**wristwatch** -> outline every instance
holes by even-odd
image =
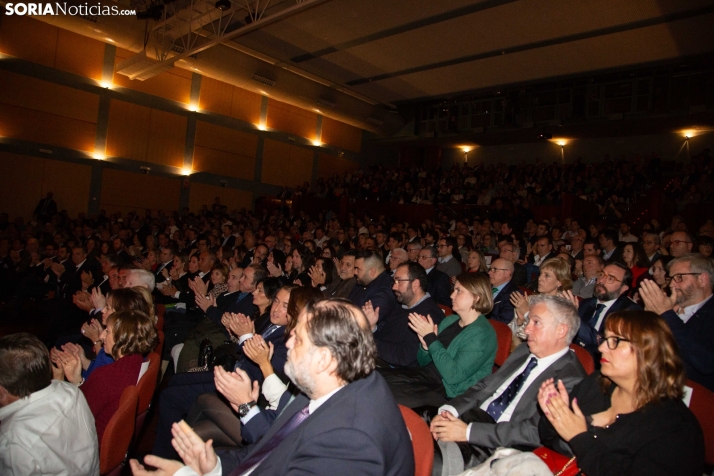
[[[258,403],[255,401],[252,401],[238,405],[238,414],[241,418],[246,416],[252,407],[256,405]]]

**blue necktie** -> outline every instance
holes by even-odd
[[[294,430],[309,416],[309,407],[307,406],[300,411],[294,414],[266,444],[242,463],[232,472],[230,476],[239,476],[250,470],[261,463],[264,459],[268,457],[273,450]]]
[[[603,310],[604,310],[605,306],[604,304],[599,303],[596,307],[595,312],[593,316],[588,323],[597,333],[599,331],[596,327],[599,317]]]
[[[503,412],[510,404],[518,394],[523,384],[531,372],[537,365],[537,358],[532,356],[524,371],[513,380],[500,396],[492,401],[487,408],[486,412],[497,422]]]

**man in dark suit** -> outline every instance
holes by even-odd
[[[155,283],[160,283],[165,282],[167,278],[162,273],[165,268],[167,272],[171,271],[173,264],[173,257],[179,253],[173,246],[168,246],[161,249],[159,256],[159,264],[155,272]]]
[[[228,247],[233,248],[235,245],[236,237],[232,234],[233,230],[231,225],[223,225],[223,234],[221,238],[221,247]]]
[[[641,310],[640,306],[633,302],[627,295],[632,279],[631,270],[619,262],[612,262],[603,268],[598,276],[593,293],[593,297],[582,301],[579,306],[578,311],[581,320],[581,324],[576,337],[575,342],[582,346],[592,354],[597,367],[600,359],[598,349],[597,336],[602,332],[606,316],[612,312],[630,310]]]
[[[645,233],[643,236],[642,246],[649,261],[649,266],[652,266],[661,256],[659,250],[661,246],[661,239],[658,234],[654,233]]]
[[[291,472],[316,475],[352,474],[382,476],[412,476],[414,472],[414,459],[411,441],[400,412],[384,380],[374,370],[375,348],[368,322],[360,310],[341,300],[326,300],[306,307],[299,316],[297,325],[287,344],[289,351],[286,373],[295,385],[303,392],[294,398],[284,395],[276,412],[271,415],[255,406],[259,391],[243,373],[233,374],[239,389],[229,400],[241,417],[245,432],[256,444],[245,450],[224,452],[219,460],[212,448],[201,443],[195,434],[190,435],[197,444],[191,446],[204,454],[200,469],[202,473],[228,474],[283,475]],[[147,457],[144,461],[171,475],[183,465],[155,457]],[[136,476],[149,476],[137,461],[131,460],[131,467]]]
[[[612,230],[605,230],[598,235],[599,243],[602,250],[601,256],[606,263],[615,262],[622,262],[622,247],[618,246],[618,236],[616,232]]]
[[[574,305],[562,297],[541,295],[531,297],[529,320],[525,332],[528,336],[528,341],[516,348],[501,368],[440,408],[439,413],[431,422],[432,433],[438,440],[433,473],[446,475],[459,474],[466,468],[477,465],[498,447],[511,447],[534,448],[540,446],[538,426],[541,415],[538,407],[537,396],[541,383],[550,378],[561,381],[569,392],[586,374],[576,355],[568,347],[579,326],[579,318]]]
[[[384,263],[379,255],[369,250],[358,253],[354,266],[354,271],[356,279],[356,283],[349,295],[349,300],[356,306],[361,309],[367,302],[371,302],[374,309],[379,308],[379,324],[383,323],[387,316],[391,315],[397,304],[395,296],[391,289],[393,281],[389,273],[385,270]]]
[[[97,281],[99,273],[98,266],[95,266],[94,263],[87,259],[87,254],[85,249],[80,246],[75,246],[72,251],[71,265],[69,261],[65,263],[66,267],[59,279],[59,283],[61,288],[63,297],[71,302],[73,296],[79,291],[83,290],[83,283],[82,279],[84,274],[86,280],[88,275],[93,281]]]
[[[509,298],[513,292],[518,291],[518,286],[512,281],[513,265],[510,261],[500,258],[492,262],[489,272],[489,279],[493,290],[494,305],[487,318],[508,324],[514,319],[514,307]]]
[[[450,298],[451,292],[451,286],[448,275],[436,269],[437,257],[436,249],[431,245],[419,251],[418,263],[426,270],[427,276],[427,291],[435,301],[439,304],[451,307],[452,303]]]
[[[507,242],[501,246],[500,253],[500,258],[511,262],[513,266],[513,273],[510,280],[517,287],[526,286],[528,279],[526,267],[519,263],[518,262],[520,253],[520,249],[518,245],[514,243]]]
[[[430,316],[433,322],[438,325],[444,319],[444,313],[434,300],[426,294],[427,276],[422,266],[415,263],[407,262],[398,266],[395,271],[392,289],[400,306],[396,306],[391,315],[387,317],[381,325],[376,326],[376,318],[369,308],[366,314],[371,324],[375,324],[374,337],[377,346],[378,356],[386,365],[397,367],[407,367],[416,365],[418,349],[420,344],[417,334],[409,328],[409,314],[414,313],[423,316]]]
[[[533,247],[533,253],[528,260],[528,262],[538,267],[549,258],[557,256],[553,249],[552,239],[548,236],[543,236],[538,238]]]
[[[53,198],[53,192],[48,192],[45,198],[40,200],[34,211],[33,215],[36,217],[37,221],[41,223],[45,223],[49,221],[57,212],[57,205]]]
[[[657,284],[650,280],[643,281],[640,288],[640,293],[645,304],[645,308],[661,315],[669,326],[678,344],[688,378],[705,386],[714,392],[714,316],[714,299],[712,299],[712,287],[714,272],[711,260],[699,254],[689,254],[673,260],[668,265],[672,294],[669,298],[660,290]]]

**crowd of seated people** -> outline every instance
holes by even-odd
[[[577,188],[584,194],[610,176],[608,196],[624,197],[648,186],[647,173],[657,165],[653,158],[635,163],[536,167],[483,167],[466,173],[459,167],[436,179],[417,171],[375,171],[354,175],[369,200],[403,182],[415,190],[435,179],[440,189],[457,179],[473,187],[488,182],[494,211],[483,216],[477,212],[414,223],[350,215],[344,223],[330,210],[313,219],[301,210],[278,209],[273,212],[230,211],[218,200],[198,213],[156,212],[70,217],[63,213],[38,213],[29,223],[0,221],[0,277],[4,316],[13,316],[29,306],[41,311],[51,388],[66,398],[84,399],[94,424],[86,441],[98,443],[125,387],[137,384],[150,352],[160,352],[167,385],[158,397],[159,427],[149,465],[186,474],[239,474],[252,468],[255,474],[280,474],[286,468],[262,452],[284,451],[288,460],[306,449],[280,428],[304,423],[286,422],[280,411],[302,401],[311,414],[325,398],[333,399],[345,389],[368,385],[381,399],[378,413],[393,424],[397,403],[418,410],[430,424],[435,443],[434,474],[456,474],[484,462],[499,446],[529,450],[544,445],[578,458],[586,474],[663,474],[674,462],[688,460],[681,474],[695,474],[703,462],[702,433],[688,410],[677,403],[686,377],[714,392],[714,304],[712,297],[714,224],[707,219],[694,231],[677,215],[666,230],[654,219],[635,235],[622,210],[603,201],[601,217],[589,224],[579,217],[534,221],[528,203],[552,203],[544,191]],[[316,474],[330,474],[329,464],[355,464],[361,474],[409,474],[397,442],[411,446],[400,419],[391,441],[370,441],[394,456],[376,463],[362,450],[359,463],[323,441],[311,455],[317,463],[305,467]],[[641,454],[615,431],[626,425],[642,425],[657,402],[667,407],[651,418],[668,423],[678,417],[677,431],[690,432],[680,451],[658,452],[660,441],[640,442]],[[11,381],[19,368],[0,378],[0,414],[25,396],[49,388],[43,379],[29,393]],[[509,357],[493,372],[498,347],[497,324],[510,328]],[[584,347],[599,371],[589,378],[570,344]],[[344,350],[335,316],[353,322],[351,351]],[[350,181],[336,183],[330,193],[359,198]],[[366,361],[343,362],[356,347],[365,346]],[[8,339],[8,355],[36,341]],[[642,464],[642,453],[665,458],[668,464]],[[585,443],[596,436],[602,445],[594,450]],[[131,463],[136,474],[151,474],[138,463]],[[316,434],[329,433],[332,423],[325,421]],[[642,390],[660,378],[669,385]],[[159,304],[166,310],[159,324],[155,308]],[[85,467],[93,467],[95,455],[89,450]],[[327,320],[313,330],[310,318]],[[344,415],[338,424],[360,424]],[[664,359],[660,368],[644,363]],[[524,191],[521,202],[509,193]],[[159,330],[166,337],[157,349]]]

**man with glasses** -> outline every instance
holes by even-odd
[[[712,297],[712,281],[714,270],[711,260],[698,254],[689,254],[671,261],[668,266],[672,295],[668,298],[654,281],[648,280],[643,281],[640,287],[640,294],[647,310],[660,314],[668,324],[678,344],[685,366],[687,377],[714,391],[714,301]]]
[[[677,231],[672,234],[670,238],[670,243],[669,247],[670,255],[676,259],[692,252],[693,244],[693,238],[688,232],[682,231]]]
[[[661,239],[658,234],[654,233],[644,233],[643,238],[642,245],[645,252],[649,261],[649,266],[652,266],[661,256],[659,251],[661,244]]]
[[[462,272],[460,260],[453,257],[453,250],[457,248],[457,244],[453,238],[447,237],[439,240],[437,245],[438,259],[437,269],[447,274],[449,278],[456,276]]]
[[[448,275],[443,272],[438,270],[435,266],[437,261],[437,251],[433,246],[429,246],[420,250],[418,263],[424,268],[427,274],[427,291],[436,301],[439,304],[451,307],[452,303],[450,298],[451,292],[451,287]]]
[[[520,249],[518,245],[514,243],[504,243],[500,249],[500,259],[504,259],[513,264],[513,272],[510,280],[518,287],[527,285],[527,272],[525,266],[524,266],[518,262],[520,253]]]
[[[406,247],[406,249],[408,256],[408,260],[411,262],[417,263],[419,259],[419,254],[421,249],[423,248],[420,242],[416,241],[417,242],[409,242]]]
[[[377,329],[373,334],[377,348],[380,367],[407,367],[416,365],[418,349],[420,344],[417,334],[409,328],[409,314],[413,313],[423,316],[430,316],[435,325],[439,323],[444,319],[444,313],[426,291],[427,285],[427,276],[425,270],[417,263],[403,263],[397,267],[393,279],[392,290],[399,304]],[[367,317],[372,315],[368,312]]]
[[[597,337],[602,331],[604,322],[607,315],[613,312],[631,310],[642,310],[639,306],[627,297],[627,292],[630,288],[629,283],[633,282],[630,269],[618,262],[613,262],[604,267],[598,274],[593,293],[593,297],[580,302],[578,310],[581,322],[575,341],[593,355],[597,367],[599,367],[599,357]]]
[[[585,241],[583,237],[578,234],[572,237],[571,242],[569,253],[575,260],[583,260],[584,256],[583,246]]]
[[[513,292],[518,291],[518,286],[514,283],[512,279],[514,267],[511,262],[502,258],[493,261],[488,273],[493,295],[494,305],[487,318],[508,324],[514,319],[514,308],[509,298]]]

